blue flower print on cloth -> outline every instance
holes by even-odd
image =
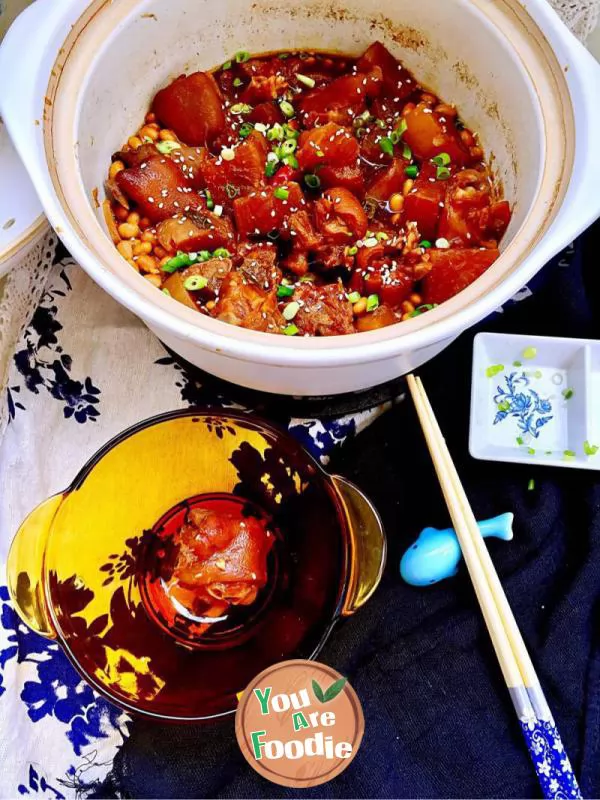
[[[73,289],[68,276],[68,269],[66,265],[47,288],[25,332],[21,348],[14,354],[14,363],[18,372],[23,377],[25,386],[30,392],[37,394],[42,390],[46,391],[56,400],[63,404],[63,412],[66,419],[72,418],[80,424],[89,420],[94,421],[99,414],[98,408],[100,391],[89,376],[79,380],[72,377],[73,359],[64,350],[59,341],[58,335],[63,328],[58,318],[57,300]],[[15,400],[14,394],[20,391],[18,386],[8,389],[9,417],[14,418],[17,409],[24,410],[26,402],[21,394],[21,400]],[[71,268],[78,269],[74,263]]]
[[[505,386],[498,385],[494,401],[497,410],[493,425],[495,425],[510,417],[515,418],[520,432],[538,438],[541,428],[552,420],[552,405],[549,399],[542,398],[539,393],[531,387],[531,380],[524,371],[520,373],[513,372],[505,377]]]
[[[533,717],[520,720],[521,727],[531,755],[544,797],[556,800],[580,799],[582,796],[569,760],[566,754],[554,720],[543,720]]]
[[[35,633],[24,625],[10,604],[7,586],[0,585],[0,697],[7,691],[8,675],[14,678],[15,672],[19,674],[20,698],[23,709],[32,723],[39,723],[52,718],[54,734],[63,736],[72,758],[78,756],[89,759],[89,746],[109,737],[123,728],[128,718],[123,712],[96,694],[81,678],[72,666],[58,644]],[[47,778],[35,778],[38,789]],[[29,782],[28,793],[33,788]]]

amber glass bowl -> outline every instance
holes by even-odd
[[[357,611],[377,588],[385,562],[386,542],[380,519],[368,500],[346,479],[327,475],[292,436],[250,416],[193,411],[167,413],[138,424],[110,441],[87,463],[66,491],[52,497],[33,510],[16,534],[8,559],[9,589],[23,622],[39,633],[58,641],[81,674],[93,687],[122,708],[167,720],[188,721],[214,718],[235,711],[237,695],[257,673],[281,659],[316,657],[337,619]],[[199,497],[234,497],[259,507],[271,520],[278,537],[268,562],[269,581],[253,607],[244,610],[233,633],[215,626],[209,634],[189,643],[150,612],[144,594],[145,559],[160,526]]]

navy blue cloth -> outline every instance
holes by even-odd
[[[333,456],[330,470],[346,475],[365,490],[381,512],[388,533],[389,559],[382,586],[356,617],[339,624],[320,658],[348,676],[363,704],[367,730],[360,751],[348,769],[331,783],[301,792],[272,785],[254,773],[241,756],[235,741],[233,719],[211,726],[172,727],[136,719],[106,783],[97,796],[156,797],[214,797],[497,798],[540,797],[539,787],[466,572],[426,590],[409,587],[400,580],[397,567],[402,553],[425,525],[447,527],[449,519],[411,402],[403,402]],[[467,438],[473,329],[419,371],[477,516],[484,519],[509,510],[515,512],[514,541],[487,541],[586,798],[600,797],[600,481],[597,473],[474,461],[467,453]],[[480,325],[478,330],[600,338],[600,283],[596,255],[600,231],[598,226],[544,270],[544,282],[533,296]],[[535,490],[528,491],[529,479],[535,479]]]

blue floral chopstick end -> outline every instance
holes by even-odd
[[[555,723],[553,719],[541,720],[534,716],[525,718],[521,717],[519,721],[545,798],[556,800],[581,799],[582,795],[568,757],[565,751]]]

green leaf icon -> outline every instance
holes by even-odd
[[[346,678],[342,677],[336,681],[324,692],[316,680],[313,679],[312,684],[313,691],[317,699],[322,703],[326,703],[334,699],[340,693],[347,682]]]
[[[317,681],[313,679],[312,684],[313,691],[316,697],[321,703],[325,703],[325,697],[323,692],[320,686]]]
[[[334,682],[326,691],[324,697],[324,702],[328,702],[332,700],[341,692],[345,685],[347,681],[346,677],[342,677]]]

